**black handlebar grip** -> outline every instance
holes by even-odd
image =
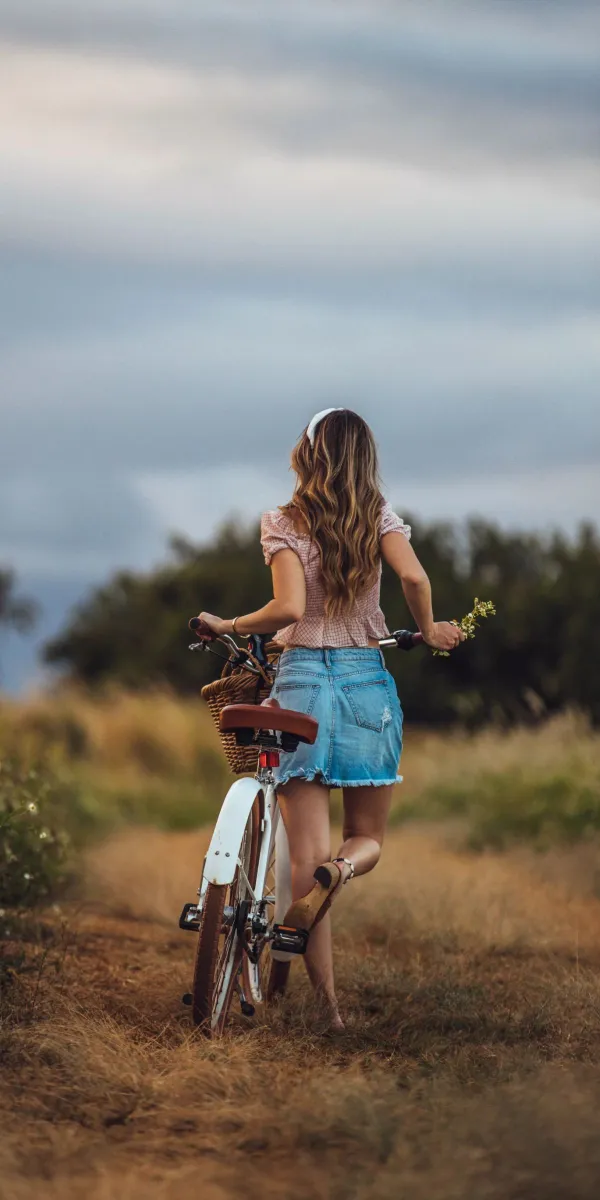
[[[421,633],[403,629],[394,631],[392,636],[394,637],[399,648],[405,651],[410,651],[417,645],[423,642],[423,638]]]
[[[216,640],[217,635],[202,621],[200,617],[193,617],[188,622],[189,629],[196,633],[202,639],[206,641],[212,641]]]

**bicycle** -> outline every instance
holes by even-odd
[[[296,955],[305,953],[309,933],[281,924],[292,899],[289,849],[277,799],[273,769],[279,765],[279,754],[295,751],[300,741],[314,743],[319,724],[310,716],[265,702],[261,704],[232,704],[221,709],[220,732],[234,734],[238,745],[257,746],[257,772],[253,778],[243,777],[233,783],[224,799],[204,861],[197,901],[184,904],[178,927],[198,934],[192,991],[182,998],[191,1007],[193,1020],[209,1036],[222,1034],[235,992],[239,998],[242,1015],[252,1017],[258,1004],[285,991],[291,962]],[[267,662],[265,651],[266,637],[252,635],[248,640],[248,655],[229,635],[206,637],[188,647],[191,651],[210,650],[210,643],[218,641],[225,645],[236,664],[246,659],[246,669],[256,672],[255,659],[274,677],[275,668]],[[400,629],[378,642],[382,648],[395,646],[408,651],[422,641],[422,634]],[[189,626],[196,630],[201,622],[193,617]],[[268,968],[265,953],[268,946],[270,962]]]

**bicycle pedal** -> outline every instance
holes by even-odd
[[[180,929],[198,932],[200,927],[200,914],[198,905],[194,903],[186,903],[183,907],[178,923]]]
[[[271,944],[271,949],[277,951],[282,951],[294,954],[305,954],[309,937],[309,931],[303,929],[274,924],[272,933]]]

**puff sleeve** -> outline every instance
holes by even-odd
[[[289,548],[298,554],[298,544],[292,521],[277,509],[264,513],[261,519],[261,543],[266,564],[270,565],[273,557],[279,550]]]
[[[380,531],[380,537],[391,532],[398,532],[403,533],[409,541],[411,537],[411,527],[404,522],[401,518],[397,516],[389,502],[385,502],[381,510]]]

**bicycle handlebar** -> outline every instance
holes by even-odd
[[[379,644],[381,648],[395,646],[405,651],[409,651],[415,648],[417,645],[424,644],[423,636],[420,632],[401,629],[393,631],[388,637],[379,640]]]
[[[216,640],[218,635],[214,633],[206,623],[202,621],[200,617],[193,617],[188,622],[188,628],[192,631],[197,633],[203,640],[210,641]]]
[[[423,642],[423,637],[421,633],[403,629],[394,631],[388,636],[379,641],[380,648],[385,648],[394,646],[405,651],[410,651]],[[192,617],[188,623],[188,627],[198,635],[203,641],[210,642],[218,640],[218,636],[198,617]]]

